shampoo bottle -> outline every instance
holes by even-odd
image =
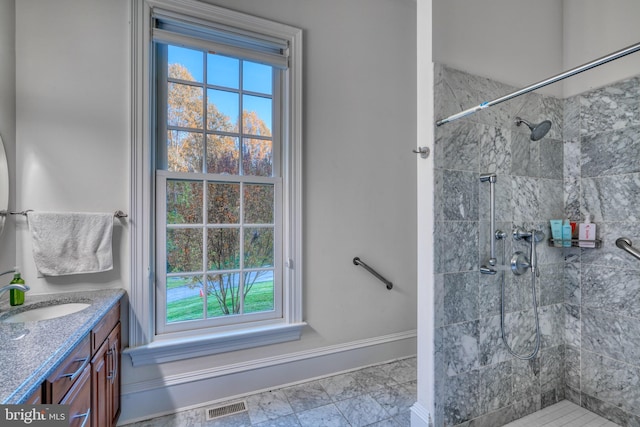
[[[587,214],[585,217],[585,222],[579,224],[579,246],[586,248],[595,248],[596,225],[590,222],[590,216]]]
[[[23,291],[16,289],[10,289],[10,305],[15,306],[22,305],[25,300],[25,294]],[[25,281],[21,277],[20,270],[19,272],[19,267],[15,266],[14,269],[14,276],[10,284],[19,284],[24,285]]]
[[[562,227],[562,239],[563,247],[571,247],[572,243],[571,241],[572,237],[572,232],[570,223],[569,219],[566,219]]]

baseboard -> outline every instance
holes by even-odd
[[[422,405],[417,401],[411,408],[411,427],[433,427],[430,414],[428,410]]]
[[[410,331],[282,355],[184,373],[130,384],[122,385],[122,411],[118,424],[120,425],[236,398],[257,392],[281,387],[296,383],[397,359],[416,355],[416,330]]]

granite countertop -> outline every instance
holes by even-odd
[[[6,300],[0,305],[0,403],[5,404],[23,403],[59,365],[102,318],[125,294],[124,289],[108,289],[103,290],[41,295],[30,295],[27,291],[24,305],[11,308]],[[51,305],[53,303],[90,303],[89,307],[75,313],[48,320],[13,323],[4,323],[2,319],[29,308]]]

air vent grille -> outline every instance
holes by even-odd
[[[205,409],[206,419],[207,421],[234,414],[248,410],[247,409],[245,401],[228,404],[221,406],[210,408]]]

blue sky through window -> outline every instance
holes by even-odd
[[[207,84],[234,89],[239,89],[240,69],[240,62],[243,64],[242,76],[243,90],[272,95],[272,67],[265,65],[248,61],[241,61],[237,59],[214,54],[207,53]],[[197,50],[168,45],[168,64],[180,63],[189,71],[195,82],[204,82],[204,61],[205,53]],[[237,125],[238,120],[237,115],[239,98],[231,92],[224,92],[216,90],[206,90],[210,95],[216,92],[217,96],[209,98],[209,102],[214,102],[219,111],[228,116],[231,122]],[[272,101],[267,98],[245,95],[243,99],[243,110],[248,111],[255,111],[271,131],[272,125]]]

